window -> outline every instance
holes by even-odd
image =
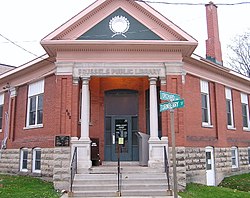
[[[207,81],[201,80],[200,83],[201,94],[202,112],[202,126],[211,126],[210,109],[209,91],[209,83]]]
[[[248,98],[247,94],[241,93],[241,97],[242,111],[242,118],[243,130],[250,130],[250,126],[249,113]]]
[[[3,118],[3,112],[4,98],[4,93],[0,94],[0,132],[2,132]]]
[[[232,161],[232,168],[238,168],[239,164],[238,163],[238,151],[237,147],[232,147],[231,149],[231,153],[232,157],[231,155]]]
[[[41,171],[41,149],[39,148],[34,148],[33,151],[33,164],[32,168],[33,167],[32,169],[34,173],[40,173]]]
[[[27,148],[23,148],[21,149],[20,158],[20,171],[25,172],[29,171],[28,170],[27,168],[28,162],[28,150]]]
[[[250,166],[250,147],[248,147],[248,163]]]
[[[231,89],[227,88],[225,89],[226,101],[226,105],[227,121],[227,127],[230,128],[234,128],[234,124],[233,111],[232,98],[232,94]]]
[[[28,96],[27,118],[27,127],[34,126],[42,126],[43,120],[43,102],[44,84],[44,80],[43,80],[36,82],[29,85]]]

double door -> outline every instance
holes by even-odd
[[[135,133],[137,132],[137,117],[135,116],[107,116],[105,119],[105,160],[110,161],[117,161],[118,157],[118,152],[120,152],[120,160],[123,161],[137,161],[138,159],[138,139]]]

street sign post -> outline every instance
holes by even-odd
[[[180,100],[180,98],[181,100],[180,95],[175,94],[167,92],[161,91],[160,92],[160,99],[163,100],[167,100],[171,101]]]
[[[184,107],[184,99],[181,99],[179,95],[167,92],[161,91],[160,92],[160,99],[163,100],[167,100],[167,102],[160,104],[160,112],[170,110],[170,126],[171,130],[172,148],[173,166],[173,181],[174,185],[173,188],[174,194],[174,198],[177,198],[178,196],[177,192],[178,188],[177,181],[176,159],[176,153],[175,136],[174,113],[174,109]]]

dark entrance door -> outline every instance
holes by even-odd
[[[119,142],[119,137],[121,142],[120,143],[120,159],[124,161],[131,161],[132,159],[132,140],[131,121],[131,117],[113,117],[112,122],[112,161],[116,161],[117,159],[118,148]]]
[[[137,137],[134,133],[138,131],[138,95],[136,91],[128,90],[113,90],[105,93],[105,161],[117,161],[117,155],[119,139],[123,141],[121,145],[121,150],[120,159],[123,161],[138,161],[138,142]]]

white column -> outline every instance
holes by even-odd
[[[168,141],[166,137],[164,137],[160,140],[158,136],[158,113],[157,94],[157,85],[156,87],[157,78],[155,77],[149,79],[150,83],[150,137],[148,142],[149,144],[149,157],[148,166],[152,168],[155,168],[159,170],[161,169],[163,172],[164,168],[164,146],[168,146]]]
[[[89,82],[89,78],[82,78],[82,90],[81,111],[81,136],[79,141],[77,137],[73,137],[71,140],[72,150],[72,152],[75,147],[77,147],[77,172],[80,173],[84,173],[88,172],[88,169],[92,166],[91,157],[91,153],[90,146],[91,142],[89,136],[90,107],[90,101]]]
[[[159,140],[158,135],[158,115],[157,92],[156,81],[157,83],[157,78],[151,78],[149,79],[150,83],[150,140]]]
[[[80,140],[89,140],[89,133],[90,109],[90,100],[89,83],[89,78],[83,78],[82,81],[82,90],[81,113],[81,135]]]

